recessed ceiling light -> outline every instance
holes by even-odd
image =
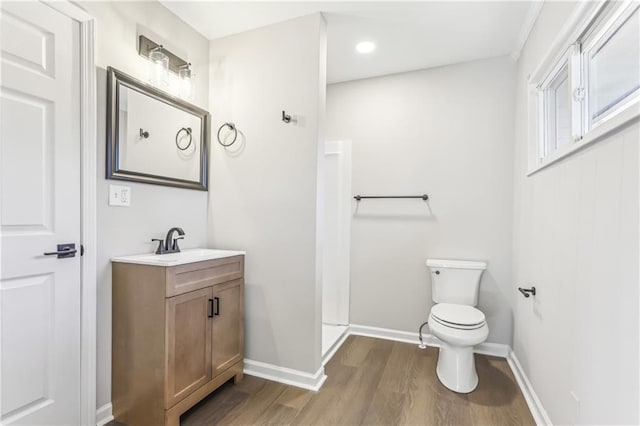
[[[364,41],[359,43],[356,45],[356,50],[360,53],[365,54],[373,52],[375,50],[376,46],[373,42],[368,41]]]

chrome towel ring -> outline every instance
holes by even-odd
[[[228,147],[234,144],[237,138],[238,132],[236,127],[234,123],[230,122],[227,122],[220,126],[217,133],[217,137],[219,144],[223,146],[224,147]],[[228,127],[230,130],[234,132],[234,136],[232,141],[231,142],[227,144],[223,143],[221,139],[220,140],[220,135],[221,131],[224,127]]]
[[[189,128],[182,127],[176,134],[175,141],[176,145],[179,150],[183,151],[187,150],[190,146],[192,142],[193,135],[192,134],[192,130],[189,126]],[[186,132],[188,137],[188,142],[186,146],[182,147],[179,141],[181,132]]]

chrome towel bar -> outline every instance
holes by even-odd
[[[425,201],[427,201],[429,198],[427,194],[421,194],[423,195],[419,195],[411,196],[413,195],[391,196],[366,196],[356,195],[353,197],[356,201],[360,201],[363,199],[386,199],[384,198],[391,199],[421,199]]]

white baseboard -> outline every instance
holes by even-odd
[[[375,327],[354,324],[350,324],[348,331],[348,335],[353,335],[370,337],[396,341],[413,344],[418,344],[419,340],[418,333]],[[436,343],[435,338],[429,334],[423,334],[423,339],[426,344],[431,346],[430,343]]]
[[[538,397],[514,352],[510,350],[507,357],[507,361],[514,375],[524,397],[537,425],[553,425],[547,413]]]
[[[419,344],[418,332],[410,332],[374,327],[359,325],[350,325],[347,334],[371,337],[408,343],[413,344]],[[479,354],[495,356],[504,358],[508,357],[510,349],[508,345],[496,343],[490,343],[486,342],[475,346],[474,352]],[[427,333],[423,333],[423,341],[427,346],[440,347],[440,342],[434,335]]]
[[[323,355],[322,364],[323,368],[327,363],[335,354],[349,336],[350,335],[349,330],[349,325],[345,329],[345,330],[338,340],[336,341],[327,353]]]
[[[324,368],[322,365],[315,374],[308,373],[302,371],[251,360],[245,358],[244,363],[244,372],[245,374],[297,387],[314,391],[318,391],[327,378],[324,372]]]
[[[475,346],[474,353],[485,355],[494,356],[504,358],[508,358],[508,355],[511,349],[509,345],[489,342],[485,342]]]
[[[99,408],[96,412],[96,426],[103,426],[114,419],[112,412],[112,403],[107,403]]]

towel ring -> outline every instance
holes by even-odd
[[[187,150],[190,146],[192,142],[193,135],[192,134],[192,130],[189,126],[189,128],[182,127],[176,134],[175,141],[176,145],[179,150],[183,151]],[[188,137],[188,143],[185,147],[181,147],[179,143],[179,139],[180,135],[183,131],[187,133]]]
[[[234,144],[237,138],[238,133],[235,124],[231,122],[227,122],[220,126],[217,133],[217,137],[219,144],[223,146],[224,147],[228,147]],[[220,138],[220,134],[221,130],[226,126],[227,127],[234,132],[234,136],[232,141],[231,142],[227,144],[223,143],[221,139]]]

